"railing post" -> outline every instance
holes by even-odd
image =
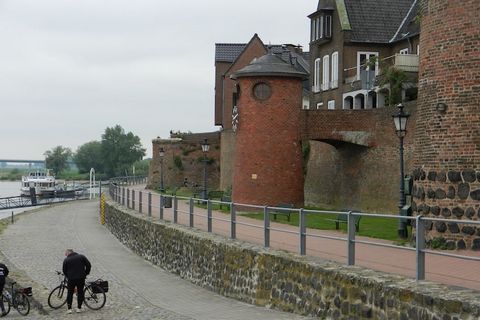
[[[194,226],[194,203],[193,198],[190,198],[189,201],[189,225],[192,229]]]
[[[152,195],[150,191],[148,194],[148,216],[151,217],[152,213]]]
[[[122,205],[125,206],[125,187],[122,187]]]
[[[207,200],[207,226],[208,232],[212,233],[212,204],[210,200]]]
[[[131,190],[132,194],[132,209],[135,210],[135,189],[133,189]]]
[[[306,224],[304,210],[302,207],[300,210],[299,208],[299,232],[300,250],[300,254],[305,256],[306,252]]]
[[[416,217],[416,279],[417,281],[426,279],[425,278],[425,224],[423,220],[421,215]]]
[[[163,220],[164,216],[164,197],[161,193],[160,195],[160,199],[159,203],[160,207],[159,218],[161,220]]]
[[[270,219],[269,215],[268,206],[265,206],[264,209],[264,247],[270,247]]]
[[[352,211],[348,211],[348,241],[347,264],[350,265],[355,265],[355,235],[356,231],[355,220],[355,216],[352,215]]]
[[[127,208],[130,208],[130,190],[131,189],[127,188]]]
[[[231,216],[231,239],[236,239],[236,217],[235,204],[232,202],[230,210]]]
[[[173,222],[176,224],[178,221],[178,203],[176,195],[174,195],[173,198]]]
[[[143,197],[142,191],[139,191],[139,213],[142,213],[142,209]]]

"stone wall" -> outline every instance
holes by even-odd
[[[478,319],[480,315],[480,293],[472,291],[450,288],[426,282],[417,283],[413,280],[355,267],[349,267],[315,258],[296,255],[264,248],[177,225],[167,224],[152,220],[109,201],[106,206],[106,225],[119,240],[133,251],[147,260],[198,285],[223,295],[249,303],[295,313],[314,316],[324,319],[432,319]]]

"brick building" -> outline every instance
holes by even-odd
[[[402,85],[402,92],[403,101],[415,99],[418,70],[419,30],[417,0],[320,0],[316,11],[309,15],[311,26],[310,44],[311,86],[311,108],[324,109],[368,109],[384,107],[388,102],[390,89],[389,85],[381,85],[378,80],[385,74],[386,69],[392,66],[406,74],[406,79]]]

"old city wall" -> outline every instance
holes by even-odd
[[[220,136],[219,132],[204,133],[172,135],[173,138],[167,139],[156,138],[152,142],[152,158],[149,169],[148,188],[153,189],[158,189],[160,184],[161,168],[161,161],[159,155],[160,148],[164,148],[165,154],[163,159],[164,177],[164,185],[166,189],[177,189],[184,186],[185,178],[189,188],[196,185],[203,186],[203,178],[204,162],[202,162],[204,155],[201,148],[202,141],[207,138],[210,145],[210,149],[207,155],[209,161],[207,167],[207,184],[209,190],[215,190],[219,188],[220,164]]]
[[[430,0],[422,0],[421,5],[420,66],[419,74],[418,119],[416,128],[415,155],[415,166],[412,171],[415,179],[414,186],[415,199],[413,207],[416,214],[456,220],[480,218],[480,146],[480,36],[478,24],[480,13],[480,2],[453,0],[446,1]],[[480,250],[480,228],[456,222],[444,222],[438,221],[427,226],[430,238],[447,239],[449,248]]]
[[[399,164],[399,141],[395,132],[392,115],[397,112],[397,107],[385,107],[385,108],[366,110],[305,110],[302,119],[304,128],[303,137],[304,141],[309,141],[310,150],[306,160],[305,193],[305,204],[311,205],[344,209],[384,212],[398,211],[400,169]],[[411,166],[413,155],[412,142],[414,138],[413,129],[416,121],[415,102],[405,104],[406,110],[410,115],[405,140],[405,172],[408,173]]]
[[[417,283],[413,280],[355,267],[349,267],[315,258],[306,257],[268,249],[177,225],[167,224],[152,220],[107,200],[106,211],[106,226],[123,244],[147,260],[193,283],[223,295],[249,303],[295,313],[329,319],[456,319],[478,319],[480,312],[479,293],[454,288],[445,291],[445,287],[425,282]]]

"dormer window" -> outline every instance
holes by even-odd
[[[311,43],[318,40],[327,38],[331,38],[332,34],[332,14],[323,14],[311,17]]]

